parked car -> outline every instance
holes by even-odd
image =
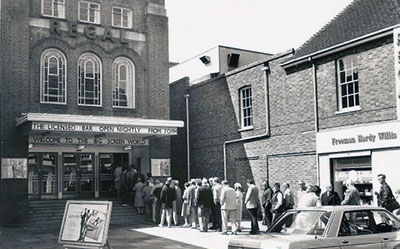
[[[400,248],[400,220],[385,209],[368,206],[326,206],[319,207],[289,210],[280,217],[270,228],[266,233],[258,235],[237,236],[229,240],[228,249],[260,248],[265,249],[314,249],[318,248],[331,249],[353,249],[357,248],[362,249]]]

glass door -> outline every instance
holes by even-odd
[[[29,154],[28,159],[28,193],[31,199],[38,199],[51,198],[56,195],[57,191],[57,154],[45,153],[38,153],[36,154]]]
[[[80,154],[74,153],[64,153],[63,156],[63,165],[64,193],[71,194],[82,197],[88,197],[93,195],[94,189],[93,179],[94,167],[94,155],[85,153]]]

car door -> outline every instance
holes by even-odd
[[[354,211],[344,212],[343,215],[339,231],[339,244],[342,249],[381,249],[381,235],[376,233],[372,213],[368,210],[358,210]]]
[[[380,236],[381,241],[382,245],[382,248],[387,249],[400,248],[400,220],[399,220],[386,210],[374,210],[372,212],[376,227],[377,232]]]

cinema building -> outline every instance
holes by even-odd
[[[183,127],[183,122],[170,120],[169,109],[168,64],[168,22],[163,0],[95,0],[91,1],[69,0],[9,0],[1,2],[0,78],[1,106],[1,159],[0,210],[2,224],[16,223],[23,217],[27,202],[40,199],[103,198],[114,194],[114,169],[117,165],[126,166],[134,164],[137,170],[145,174],[150,172],[156,176],[167,176],[170,169],[170,137],[176,135],[179,127]]]
[[[332,183],[342,197],[345,190],[345,182],[350,179],[354,181],[364,204],[377,203],[373,191],[380,191],[376,176],[381,173],[386,174],[388,182],[394,192],[400,189],[399,175],[400,147],[400,123],[399,36],[400,19],[397,0],[355,0],[305,43],[293,53],[278,54],[218,75],[195,85],[190,84],[190,78],[183,78],[171,84],[171,91],[182,94],[189,94],[190,132],[190,169],[193,176],[214,175],[227,178],[231,182],[245,182],[245,178],[254,178],[259,185],[264,178],[273,182],[290,182],[293,191],[297,189],[297,183],[301,180],[311,184],[319,184],[324,191],[327,184]],[[185,135],[181,134],[173,140]]]

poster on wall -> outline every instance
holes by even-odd
[[[170,176],[171,172],[170,165],[170,159],[151,159],[151,171],[153,176],[162,176],[160,177]]]
[[[2,158],[1,163],[1,168],[2,172],[1,177],[3,179],[12,179],[23,178],[27,178],[27,159],[23,158]]]
[[[59,235],[59,243],[65,246],[69,246],[85,248],[104,247],[107,243],[108,233],[108,229],[111,215],[112,203],[111,201],[67,201]]]

